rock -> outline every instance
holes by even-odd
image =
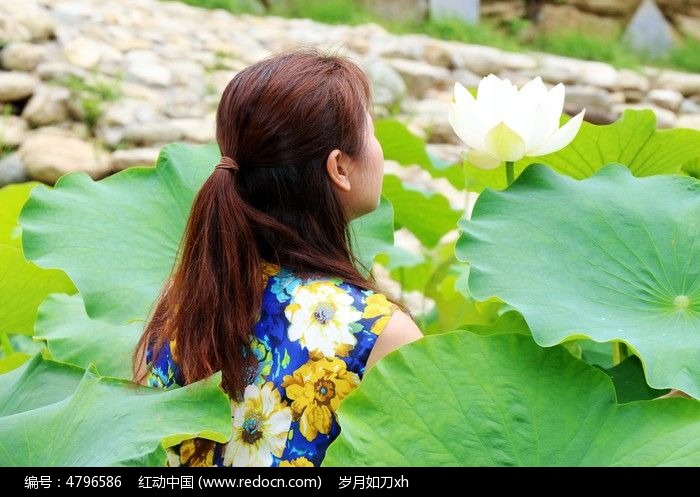
[[[630,21],[625,31],[623,40],[637,52],[649,55],[653,57],[662,57],[668,54],[672,49],[674,45],[676,36],[673,27],[666,18],[653,0],[643,0]]]
[[[140,84],[131,82],[121,82],[120,89],[121,95],[125,98],[129,98],[146,101],[161,110],[165,105],[165,98],[162,93],[162,91]]]
[[[25,169],[21,159],[18,153],[14,152],[0,158],[0,187],[15,183],[22,183],[28,181],[29,179],[25,171]]]
[[[607,89],[614,89],[619,80],[618,72],[614,67],[606,63],[585,61],[581,63],[581,72],[579,76],[581,83],[591,85],[598,86]]]
[[[64,47],[64,55],[69,62],[74,65],[85,69],[89,69],[97,66],[101,59],[100,49],[94,41],[86,37],[78,36],[67,42]]]
[[[165,66],[153,64],[141,65],[133,63],[126,68],[127,76],[138,82],[142,82],[153,86],[166,87],[170,85],[172,77],[170,70]]]
[[[525,2],[518,0],[502,0],[500,1],[496,1],[482,2],[481,9],[481,17],[484,19],[494,21],[501,23],[506,23],[514,21],[518,21],[526,17],[526,13]]]
[[[452,79],[454,83],[458,82],[467,88],[474,87],[472,88],[477,88],[480,82],[484,78],[466,69],[459,69],[452,72]]]
[[[609,124],[615,122],[620,117],[621,111],[615,110],[604,109],[593,107],[585,108],[585,111],[584,120],[590,123],[598,125]],[[584,108],[582,105],[573,103],[564,103],[564,113],[570,116],[574,116],[581,112]]]
[[[425,99],[406,103],[405,110],[407,114],[415,116],[412,120],[413,124],[421,128],[424,132],[427,141],[431,143],[445,143],[458,144],[461,142],[454,132],[448,120],[450,99],[425,98]]]
[[[687,128],[696,130],[700,131],[700,114],[695,114],[693,115],[683,115],[678,118],[675,124],[677,128]]]
[[[25,139],[18,152],[29,178],[53,185],[63,174],[76,171],[84,171],[96,180],[106,176],[109,172],[109,163],[107,155],[94,144],[74,137],[67,133],[61,133],[53,131],[40,131],[31,135]]]
[[[0,144],[11,147],[18,147],[24,139],[28,128],[27,122],[22,118],[12,115],[4,116],[0,115]]]
[[[403,21],[422,21],[428,18],[429,0],[384,0],[378,1],[360,0],[360,3],[374,12],[382,18]]]
[[[496,48],[458,43],[453,43],[452,46],[458,60],[458,64],[457,68],[463,69],[467,69],[482,76],[486,76],[490,74],[497,74],[500,70],[502,66],[500,61],[503,53]]]
[[[8,72],[0,71],[0,102],[11,102],[24,99],[32,95],[35,88],[39,83],[38,78],[26,72],[10,71]]]
[[[648,91],[649,87],[649,80],[643,75],[638,72],[627,69],[619,69],[617,75],[616,87],[625,90],[634,90],[642,92]]]
[[[460,65],[460,61],[458,60],[454,51],[449,44],[440,40],[430,40],[424,44],[423,60],[432,65],[452,69]]]
[[[36,73],[43,81],[56,80],[63,80],[69,77],[73,77],[84,80],[90,77],[90,73],[83,69],[64,62],[58,62],[46,61],[39,64],[36,69]]]
[[[205,115],[209,111],[210,105],[202,98],[204,94],[204,88],[201,93],[178,87],[169,89],[165,94],[166,99],[163,111],[167,116],[175,118],[199,118]],[[214,107],[218,104],[219,96],[217,95],[216,103]]]
[[[624,93],[625,98],[625,102],[630,103],[635,103],[643,101],[646,97],[646,93],[638,90],[625,90]]]
[[[24,42],[13,42],[4,47],[0,53],[0,63],[5,70],[16,71],[22,71],[29,72],[34,70],[43,59],[45,51],[42,45]]]
[[[556,5],[546,4],[540,9],[536,25],[537,31],[545,35],[560,34],[566,32],[577,32],[586,33],[592,36],[605,39],[614,40],[618,37],[622,27],[620,23],[613,19],[584,12],[570,5]]]
[[[184,140],[197,143],[207,143],[215,141],[215,136],[216,128],[214,116],[209,117],[211,118],[199,119],[194,118],[174,119],[167,121],[173,126],[179,130]]]
[[[191,88],[201,88],[203,92],[206,82],[206,76],[203,67],[198,63],[185,60],[170,62],[166,66],[170,71],[172,75],[172,84],[187,86]]]
[[[105,104],[102,116],[99,121],[100,125],[107,126],[128,126],[129,124],[151,122],[164,119],[163,116],[152,102],[136,99],[125,98]]]
[[[592,107],[605,108],[609,106],[610,102],[610,94],[606,91],[596,87],[592,86],[573,85],[565,87],[566,101],[577,104],[578,104],[584,107]]]
[[[655,88],[664,88],[676,90],[686,96],[700,94],[700,74],[696,74],[686,73],[668,70],[662,70],[652,82]]]
[[[461,157],[464,150],[464,145],[460,144],[446,144],[444,143],[440,144],[432,143],[426,144],[426,148],[429,153],[444,162],[450,164],[454,164],[462,161]]]
[[[684,15],[678,15],[673,18],[675,22],[682,34],[688,37],[693,39],[700,40],[700,18],[696,17],[692,17]]]
[[[619,91],[614,91],[609,93],[609,99],[611,104],[621,104],[626,102],[627,100],[625,92],[623,91],[617,90]]]
[[[128,142],[137,145],[143,145],[164,144],[177,141],[182,138],[182,132],[167,120],[163,122],[137,123],[125,126],[123,139]]]
[[[586,12],[590,12],[595,14],[604,16],[625,17],[632,15],[640,0],[616,0],[612,1],[608,0],[570,0],[569,3],[581,10]]]
[[[425,94],[427,90],[432,88],[439,89],[446,89],[450,84],[450,74],[448,70],[430,65],[426,63],[407,59],[386,59],[387,63],[400,74],[407,86],[409,93],[414,96],[420,98]]]
[[[172,82],[172,73],[166,66],[162,64],[160,59],[155,52],[148,50],[131,50],[126,57],[126,78],[132,81],[145,83],[145,84],[158,87],[168,87]]]
[[[575,83],[596,86],[608,89],[614,89],[619,83],[619,76],[617,71],[609,64],[598,62],[584,61],[567,57],[547,54],[538,54],[540,67],[530,74],[537,75],[541,75],[543,80],[553,84],[561,82],[567,84],[571,84]]]
[[[507,52],[502,52],[502,56],[500,62],[503,68],[518,71],[523,71],[535,69],[538,64],[537,60],[533,56],[522,54]]]
[[[120,171],[127,168],[137,166],[154,166],[160,152],[160,148],[135,148],[129,149],[117,150],[112,153],[110,159],[111,168],[115,171]]]
[[[22,112],[22,117],[35,126],[44,126],[61,122],[67,120],[69,116],[69,110],[67,104],[71,95],[70,91],[66,88],[43,85],[36,88],[33,95]]]
[[[645,103],[641,103],[639,104],[625,104],[612,106],[614,111],[622,112],[627,109],[642,110],[651,110],[655,113],[657,120],[657,128],[671,128],[676,126],[677,118],[676,114],[670,110],[659,107],[653,104]]]
[[[370,80],[375,104],[389,107],[402,101],[407,93],[407,88],[400,74],[388,64],[379,59],[371,59],[363,64],[363,68]]]
[[[480,0],[430,0],[430,19],[458,19],[465,23],[474,24],[478,23],[480,18]]]
[[[679,91],[668,89],[652,89],[648,95],[648,99],[653,103],[661,107],[675,112],[678,111],[684,99],[683,95]]]
[[[6,42],[19,41],[41,41],[50,39],[54,33],[55,27],[55,23],[46,10],[40,7],[36,2],[28,0],[3,0],[0,4],[0,39]]]
[[[118,126],[108,126],[98,125],[95,129],[95,136],[107,146],[113,148],[113,149],[123,145],[125,133],[125,128]]]
[[[383,58],[394,58],[401,59],[422,60],[424,56],[426,44],[445,43],[440,40],[436,41],[425,35],[412,35],[407,35],[384,37],[377,41],[372,54],[379,55]]]
[[[679,111],[682,114],[700,114],[700,104],[693,101],[689,99],[685,99],[681,104]]]

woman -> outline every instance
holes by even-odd
[[[136,379],[154,386],[170,387],[194,382],[222,370],[222,386],[232,399],[233,438],[225,445],[201,439],[187,440],[170,453],[170,465],[319,465],[340,429],[335,415],[339,402],[356,388],[366,369],[387,353],[422,336],[412,319],[381,293],[357,269],[349,246],[348,221],[378,208],[383,174],[383,153],[372,128],[370,88],[365,74],[349,60],[306,50],[285,53],[263,60],[238,73],[225,89],[217,111],[217,139],[223,157],[195,198],[186,228],[179,261],[153,312],[135,353]]]

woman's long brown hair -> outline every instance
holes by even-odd
[[[365,289],[375,289],[373,282],[362,275],[350,247],[348,220],[330,182],[325,165],[331,151],[337,149],[361,161],[366,131],[366,112],[371,111],[370,88],[365,74],[351,60],[310,50],[296,50],[265,59],[239,72],[224,90],[217,112],[217,140],[222,154],[236,160],[241,170],[215,169],[196,195],[180,248],[180,257],[134,352],[134,370],[139,371],[148,345],[152,345],[155,358],[166,341],[176,339],[177,359],[186,385],[222,370],[222,387],[231,395],[240,395],[255,357],[246,352],[260,311],[264,278],[261,265],[264,260],[304,273],[319,273],[337,277]]]

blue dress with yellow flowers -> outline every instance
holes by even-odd
[[[303,278],[284,268],[265,264],[266,283],[260,316],[251,339],[251,349],[258,360],[257,371],[250,372],[253,379],[245,389],[242,401],[231,403],[233,435],[228,443],[222,444],[199,438],[185,441],[168,450],[169,465],[206,466],[319,466],[328,446],[341,432],[335,414],[341,400],[356,388],[364,373],[366,363],[377,337],[382,331],[396,307],[383,295],[348,284],[339,279],[319,276]],[[177,344],[172,341],[164,346],[155,359],[151,348],[147,349],[148,386],[168,388],[183,385],[177,361]]]

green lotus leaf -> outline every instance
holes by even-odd
[[[31,356],[25,353],[21,352],[13,352],[6,355],[0,356],[0,375],[4,374],[13,370],[25,363]]]
[[[76,290],[73,284],[64,272],[57,270],[48,270],[37,267],[34,263],[26,261],[20,248],[6,245],[0,245],[0,333],[32,335],[39,304],[51,293],[72,293]]]
[[[544,166],[532,165],[506,192],[484,191],[477,202],[470,221],[463,219],[460,224],[463,233],[457,244],[457,257],[471,264],[468,287],[479,301],[495,295],[522,313],[539,345],[550,346],[568,339],[587,337],[599,342],[624,341],[642,359],[648,383],[653,389],[676,388],[700,398],[700,211],[700,181],[690,177],[671,175],[637,179],[623,166],[610,165],[588,180],[577,181],[556,173]]]
[[[467,332],[458,331],[426,337],[399,349],[378,362],[366,375],[358,389],[344,400],[338,412],[342,433],[328,450],[323,464],[333,466],[696,466],[700,463],[700,403],[690,399],[670,399],[617,404],[612,383],[605,373],[573,357],[562,347],[541,349],[528,337],[520,335],[498,335],[483,337]]]
[[[682,171],[690,176],[700,179],[700,157],[689,161],[683,166]]]
[[[0,416],[4,419],[10,416],[35,410],[65,400],[74,392],[85,372],[82,368],[43,359],[41,355],[37,354],[22,366],[6,374],[0,375]]]
[[[83,172],[64,175],[53,188],[41,186],[34,189],[20,216],[23,232],[24,251],[28,259],[43,267],[63,269],[70,276],[84,298],[87,314],[92,318],[119,324],[145,317],[171,270],[194,196],[219,159],[218,149],[214,146],[194,147],[174,143],[161,151],[156,167],[133,167],[96,182]]]
[[[382,147],[385,159],[395,161],[404,166],[417,165],[423,168],[434,178],[445,178],[456,188],[461,190],[464,186],[464,174],[460,164],[453,164],[431,157],[426,148],[426,144],[421,138],[414,134],[400,121],[393,119],[382,119],[375,122],[375,134]]]
[[[537,157],[527,157],[515,163],[515,173],[517,177],[531,163],[542,163],[550,166],[557,171],[577,179],[584,179],[593,175],[602,167],[611,163],[618,163],[627,166],[635,176],[639,177],[670,173],[679,173],[682,166],[691,160],[700,157],[700,131],[688,129],[656,130],[656,115],[650,110],[626,110],[620,120],[608,125],[596,125],[584,122],[575,139],[567,146],[555,153]],[[480,170],[468,164],[466,170],[468,189],[472,191],[480,191],[487,187],[500,190],[506,187],[505,174],[502,167],[492,170]]]
[[[648,400],[656,398],[667,393],[669,390],[659,390],[650,388],[647,384],[645,380],[643,368],[640,360],[635,356],[630,356],[619,364],[609,369],[602,369],[612,380],[616,391],[618,403],[625,403],[637,400]]]
[[[165,390],[143,387],[124,380],[99,376],[93,371],[45,360],[38,355],[19,369],[0,378],[1,419],[0,426],[0,466],[84,466],[165,465],[166,457],[164,448],[196,436],[222,442],[229,438],[231,432],[229,399],[219,387],[220,374],[182,388]]]
[[[137,322],[124,325],[116,325],[102,321],[90,319],[86,314],[83,299],[79,294],[71,295],[55,294],[49,296],[39,307],[35,331],[35,339],[45,342],[50,355],[54,360],[86,368],[92,363],[100,374],[120,378],[132,379],[131,357],[143,329],[143,322]]]
[[[453,229],[461,213],[451,207],[447,198],[439,193],[428,191],[422,191],[415,187],[405,184],[397,177],[393,175],[384,175],[382,193],[387,197],[394,207],[395,223],[396,228],[405,227],[410,231],[424,244],[429,247],[434,247],[447,232]]]
[[[13,184],[0,188],[0,245],[9,245],[21,248],[21,232],[18,220],[20,212],[30,194],[31,190],[40,183],[34,182],[27,182],[29,183]]]
[[[352,242],[353,252],[364,267],[371,270],[372,264],[376,256],[380,254],[385,253],[393,247],[394,239],[393,222],[394,224],[393,208],[389,200],[382,196],[379,207],[374,211],[358,218],[351,222],[350,227],[352,235]]]

